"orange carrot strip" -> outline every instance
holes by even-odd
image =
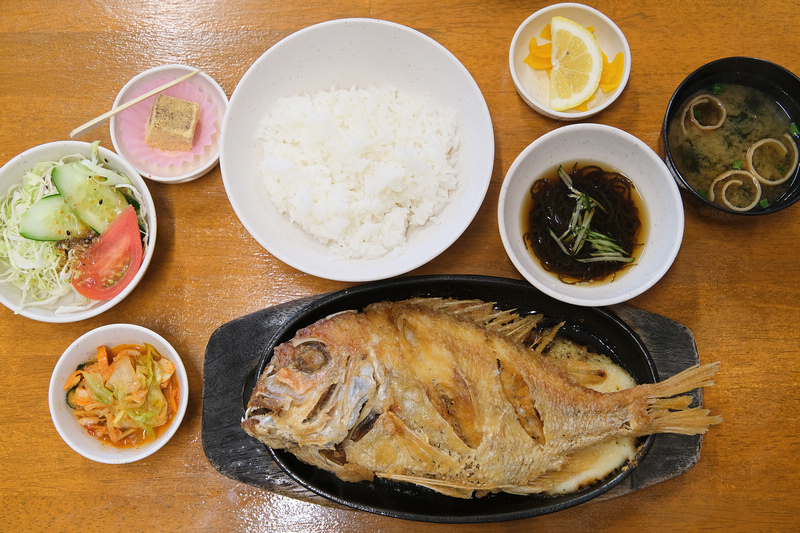
[[[131,349],[136,351],[141,354],[146,353],[146,349],[143,345],[137,344],[121,344],[114,347],[109,350],[110,360],[111,361],[120,353],[125,350]]]
[[[107,368],[109,364],[108,352],[107,348],[103,345],[97,347],[97,361],[101,370]]]
[[[68,379],[65,384],[63,388],[65,391],[70,389],[77,385],[80,381],[81,377],[81,370],[76,370]]]

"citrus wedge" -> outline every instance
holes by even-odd
[[[603,54],[592,32],[578,23],[563,17],[556,16],[551,19],[552,49],[551,61],[553,68],[550,74],[550,106],[553,110],[562,111],[573,108],[589,100],[598,88],[603,70]]]

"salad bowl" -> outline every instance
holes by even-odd
[[[81,321],[98,315],[115,306],[129,295],[144,276],[153,255],[156,238],[156,214],[152,197],[144,180],[127,161],[115,153],[101,146],[97,146],[97,155],[104,167],[128,178],[131,187],[138,191],[139,225],[147,227],[144,241],[140,267],[131,280],[119,293],[107,299],[89,300],[81,296],[74,290],[64,289],[65,294],[38,301],[30,297],[30,287],[38,275],[38,269],[53,268],[59,257],[54,253],[45,257],[39,250],[25,251],[25,256],[6,247],[11,239],[21,240],[19,234],[12,235],[23,213],[7,205],[6,198],[10,190],[21,184],[25,175],[38,164],[58,161],[67,157],[77,160],[83,158],[92,159],[93,144],[79,141],[57,141],[33,147],[14,157],[0,169],[0,214],[3,218],[0,228],[4,244],[0,251],[0,302],[16,314],[39,321],[53,323],[67,323]],[[36,241],[22,243],[21,247],[33,246]]]

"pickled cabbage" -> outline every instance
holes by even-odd
[[[164,357],[151,345],[126,344],[117,346],[109,350],[104,346],[98,347],[98,356],[88,363],[79,367],[65,385],[67,403],[74,411],[80,425],[96,438],[116,446],[128,446],[140,444],[155,439],[159,429],[167,426],[178,409],[179,389],[173,363]]]

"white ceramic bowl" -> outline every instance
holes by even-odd
[[[344,281],[369,281],[403,274],[430,261],[451,245],[469,225],[483,201],[491,178],[494,160],[494,139],[490,114],[481,91],[465,67],[445,48],[420,32],[394,23],[371,19],[344,19],[321,23],[296,32],[267,50],[248,70],[232,94],[223,127],[220,165],[225,189],[235,212],[249,233],[274,256],[296,269],[323,278]],[[278,98],[337,88],[383,86],[388,84],[408,93],[426,96],[436,103],[456,108],[459,118],[460,154],[457,169],[458,185],[448,204],[438,216],[440,223],[429,223],[408,232],[407,246],[401,253],[372,260],[347,259],[337,256],[274,208],[263,184],[259,165],[264,156],[259,134],[261,123]]]
[[[200,130],[195,135],[196,146],[192,149],[198,153],[181,153],[171,157],[164,157],[162,153],[152,150],[144,144],[144,130],[156,96],[151,97],[112,117],[109,124],[112,143],[116,151],[130,162],[143,177],[159,182],[175,184],[188,182],[207,174],[219,161],[221,129],[228,102],[227,96],[217,82],[205,72],[201,72],[162,93],[202,104],[201,123],[196,127]],[[122,87],[113,104],[115,108],[146,92],[197,69],[188,65],[172,64],[152,68],[137,75]]]
[[[570,121],[580,120],[594,115],[605,109],[613,103],[623,91],[629,78],[631,69],[631,51],[625,36],[616,24],[604,14],[591,7],[576,3],[559,3],[544,8],[531,15],[518,28],[512,40],[509,53],[509,67],[518,94],[533,109],[545,116],[559,120]],[[554,16],[562,16],[593,30],[599,46],[611,62],[620,53],[624,54],[624,64],[622,80],[617,88],[608,94],[599,89],[585,111],[555,111],[549,107],[549,78],[545,70],[535,70],[523,62],[529,53],[529,44],[532,38],[539,38],[542,31]]]
[[[606,306],[626,301],[648,290],[668,271],[680,248],[684,229],[684,213],[679,190],[664,162],[649,146],[629,133],[609,126],[596,124],[570,124],[545,134],[523,150],[510,167],[501,188],[498,205],[498,219],[502,241],[508,255],[519,272],[539,290],[561,301],[582,306]],[[615,170],[627,176],[634,184],[644,203],[647,239],[636,263],[620,272],[613,281],[588,284],[567,284],[543,269],[525,245],[521,226],[523,203],[533,182],[559,165],[571,166],[576,162],[593,162],[608,170]]]
[[[188,403],[188,382],[186,370],[180,357],[173,347],[160,335],[144,327],[130,324],[112,324],[97,328],[86,333],[73,342],[64,352],[57,363],[52,374],[49,386],[49,408],[54,425],[59,434],[68,446],[81,455],[93,461],[109,464],[120,464],[133,462],[144,458],[154,453],[164,446],[176,432],[185,414]],[[72,410],[66,403],[66,393],[63,387],[78,365],[91,360],[96,356],[97,346],[104,345],[109,348],[123,343],[150,344],[164,357],[173,362],[180,389],[179,408],[168,428],[153,441],[141,446],[129,448],[116,448],[101,442],[90,435],[79,424]]]
[[[64,323],[80,321],[100,314],[119,303],[133,291],[145,274],[151,260],[155,246],[157,229],[155,208],[152,197],[145,182],[133,167],[125,160],[112,151],[100,146],[99,150],[100,156],[108,162],[108,167],[126,175],[141,194],[146,208],[149,233],[141,267],[132,281],[121,293],[111,299],[99,302],[91,308],[78,311],[64,312],[56,312],[55,308],[26,307],[19,311],[20,315],[40,321],[54,323]],[[0,195],[5,195],[10,187],[22,181],[22,177],[35,163],[58,160],[71,154],[81,154],[91,157],[91,144],[79,141],[58,141],[37,146],[14,157],[0,169]],[[12,310],[18,310],[22,295],[21,290],[6,282],[0,282],[0,303]],[[70,296],[64,296],[59,302],[66,302]]]

